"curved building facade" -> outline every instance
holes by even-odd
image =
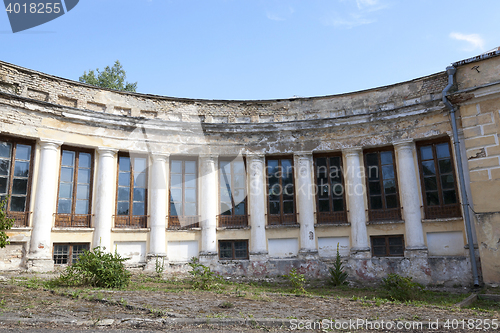
[[[391,272],[412,276],[424,283],[471,283],[473,279],[464,215],[469,214],[475,244],[488,244],[476,252],[479,273],[486,271],[485,281],[493,283],[499,276],[493,242],[498,233],[497,207],[475,189],[475,180],[498,194],[498,136],[499,52],[455,64],[458,71],[448,100],[458,109],[458,143],[453,133],[449,108],[441,101],[450,77],[444,72],[385,87],[335,96],[254,101],[230,101],[182,99],[106,90],[0,62],[0,196],[8,198],[7,214],[16,220],[14,228],[8,232],[11,244],[1,251],[0,270],[21,269],[47,271],[72,262],[85,249],[101,246],[130,258],[127,264],[153,271],[158,259],[171,271],[183,270],[192,256],[224,274],[264,276],[282,274],[294,267],[311,276],[323,276],[339,249],[353,280],[376,281]],[[464,206],[456,148],[461,150],[465,189],[471,204]],[[484,216],[469,207],[477,202],[488,210]],[[470,66],[490,67],[473,77]]]

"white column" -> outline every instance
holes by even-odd
[[[298,207],[298,218],[300,226],[300,247],[299,256],[304,258],[311,259],[310,257],[316,257],[318,252],[316,248],[316,243],[314,225],[315,220],[314,211],[314,194],[315,192],[313,186],[313,159],[312,152],[296,152],[296,187],[296,195]]]
[[[167,212],[167,183],[166,164],[169,158],[168,155],[152,154],[152,163],[150,175],[151,179],[150,183],[151,185],[150,198],[151,202],[150,225],[150,253],[156,255],[165,255],[166,248],[165,245],[165,231],[166,225],[165,221]]]
[[[30,270],[39,271],[48,271],[53,270],[53,266],[51,242],[51,231],[53,218],[54,208],[56,204],[57,187],[59,167],[58,162],[59,160],[61,141],[39,139],[40,151],[40,162],[39,164],[35,197],[34,198],[35,202],[33,220],[33,228],[31,236],[30,248],[30,252],[28,256],[28,266]]]
[[[420,204],[418,180],[415,165],[414,153],[415,149],[413,140],[409,140],[401,141],[394,144],[397,156],[398,166],[398,180],[403,216],[405,223],[405,242],[407,252],[412,250],[413,254],[408,253],[408,255],[417,254],[418,251],[426,251],[422,225],[422,218]]]
[[[201,217],[202,240],[201,245],[200,259],[213,260],[217,253],[216,224],[218,200],[217,171],[216,163],[217,155],[207,154],[202,154],[200,157],[201,173],[200,171],[201,181],[201,205],[201,209],[200,213]]]
[[[344,169],[346,191],[348,199],[349,218],[351,225],[351,248],[350,252],[352,257],[371,257],[370,250],[368,241],[366,223],[366,212],[365,199],[366,191],[363,184],[364,180],[364,172],[362,172],[360,154],[362,153],[362,149],[358,147],[343,150],[345,161],[345,171]]]
[[[145,270],[155,270],[158,261],[160,265],[165,264],[166,256],[166,250],[165,231],[166,225],[165,221],[167,212],[167,190],[168,186],[167,179],[166,165],[168,165],[169,155],[163,154],[155,154],[151,154],[152,162],[149,174],[150,178],[149,182],[150,186],[150,227],[149,250],[147,257],[147,264]]]
[[[115,211],[116,174],[117,162],[115,158],[117,151],[118,150],[104,147],[100,147],[97,149],[99,160],[96,181],[95,205],[94,232],[93,247],[101,246],[112,252],[111,235],[112,222]]]
[[[251,231],[250,248],[250,260],[257,261],[266,260],[268,255],[266,236],[266,217],[265,213],[266,197],[264,166],[265,166],[265,156],[262,154],[247,154],[247,168],[249,184],[248,189],[248,200],[247,201]]]

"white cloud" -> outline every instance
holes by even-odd
[[[376,20],[367,18],[362,15],[356,14],[351,14],[347,17],[342,17],[336,13],[333,13],[330,17],[326,17],[322,20],[324,25],[337,27],[350,29],[359,26],[369,24],[374,22]]]
[[[284,17],[274,14],[275,13],[266,12],[267,18],[271,20],[278,21],[285,21],[286,19]]]
[[[484,43],[485,43],[482,37],[478,34],[464,34],[456,32],[452,32],[449,36],[450,38],[455,39],[461,41],[465,41],[470,44],[468,46],[463,49],[466,51],[473,51],[477,49],[482,50],[484,49]]]
[[[379,1],[377,0],[356,0],[356,2],[358,9],[362,9],[364,8],[378,5]]]
[[[284,21],[290,18],[295,11],[296,10],[292,7],[288,7],[287,9],[283,9],[276,11],[272,12],[270,11],[266,11],[266,15],[268,19],[276,21]]]

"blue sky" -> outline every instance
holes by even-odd
[[[408,80],[444,70],[450,63],[477,55],[500,45],[500,0],[463,1],[459,0],[81,0],[73,10],[57,19],[24,32],[12,34],[6,12],[0,13],[0,60],[54,75],[75,80],[86,70],[104,67],[119,59],[126,71],[128,81],[138,82],[138,92],[177,97],[212,99],[266,99],[330,95],[371,88]]]

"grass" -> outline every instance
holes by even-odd
[[[372,307],[378,307],[386,303],[401,304],[401,302],[388,301],[381,289],[375,288],[352,287],[345,285],[333,287],[322,280],[310,280],[306,285],[307,297],[332,298],[350,299],[361,302],[363,306]],[[224,280],[222,284],[222,290],[217,293],[225,294],[251,300],[255,300],[267,302],[272,301],[271,294],[286,295],[297,294],[294,286],[284,279],[277,279],[273,281],[257,281],[235,282]],[[189,278],[173,278],[167,279],[154,275],[141,274],[133,274],[129,286],[121,290],[132,291],[144,291],[168,293],[178,293],[185,292],[202,293],[208,291],[194,290]],[[31,278],[18,278],[10,280],[12,284],[35,289],[43,288],[53,290],[57,293],[61,293],[74,298],[97,299],[103,299],[104,295],[99,288],[58,287],[52,286],[46,281],[36,276]],[[453,294],[448,292],[432,291],[426,290],[419,301],[404,302],[404,304],[410,304],[414,306],[426,306],[430,305],[448,308],[466,298],[470,294]],[[479,300],[470,308],[479,311],[500,311],[499,303],[485,300]]]

